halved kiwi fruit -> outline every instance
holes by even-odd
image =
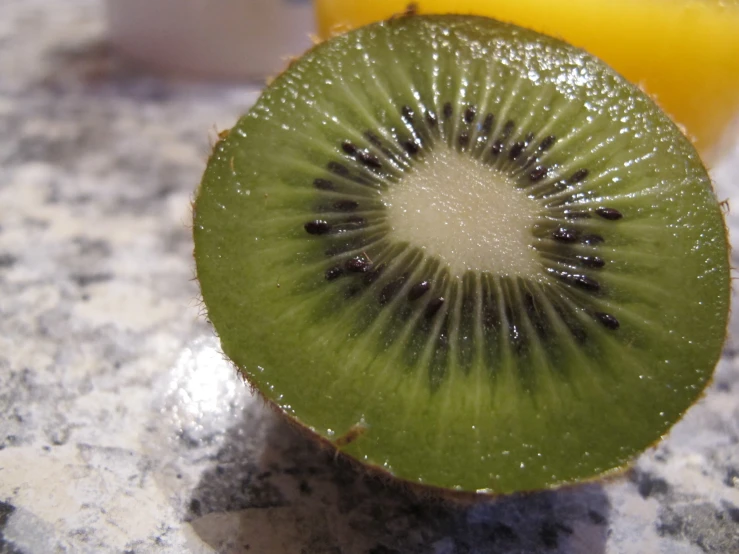
[[[507,492],[547,488],[591,478],[620,467],[661,437],[701,394],[719,357],[725,333],[729,299],[729,265],[724,222],[708,176],[691,144],[651,100],[595,58],[558,40],[484,18],[462,16],[410,16],[364,27],[316,46],[279,76],[213,151],[194,205],[195,256],[204,302],[227,355],[261,394],[292,418],[350,456],[413,483],[471,491]]]

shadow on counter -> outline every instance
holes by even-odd
[[[263,425],[246,412],[241,422],[229,430],[225,443],[216,456],[217,465],[203,473],[190,498],[188,519],[199,538],[221,553],[320,554],[404,554],[417,553],[454,554],[487,553],[605,554],[610,508],[606,494],[599,484],[589,484],[562,490],[511,496],[465,504],[419,496],[401,485],[363,474],[354,464],[325,450],[270,411],[264,451],[257,458],[246,446],[255,424]]]

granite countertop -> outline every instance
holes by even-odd
[[[255,87],[180,84],[126,72],[115,61],[106,42],[100,3],[92,0],[5,0],[0,7],[0,553],[305,553],[309,554],[486,553],[650,554],[739,553],[739,326],[733,325],[726,350],[709,391],[658,447],[641,456],[632,471],[610,482],[462,505],[414,496],[411,492],[369,479],[296,434],[252,396],[220,353],[217,341],[200,314],[193,274],[189,203],[217,129],[227,128],[256,98]],[[739,196],[739,148],[737,144],[713,172],[721,197]],[[739,221],[729,214],[732,231]]]

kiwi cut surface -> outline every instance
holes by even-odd
[[[470,491],[508,492],[546,488],[587,479],[621,467],[663,435],[701,394],[719,357],[725,333],[729,298],[729,265],[724,222],[708,176],[693,147],[653,102],[594,57],[557,40],[485,18],[465,16],[412,16],[370,25],[322,43],[291,65],[215,148],[194,203],[195,258],[204,301],[224,350],[252,384],[286,414],[354,458],[414,483]]]

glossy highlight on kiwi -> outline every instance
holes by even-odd
[[[365,131],[366,144],[358,146],[349,140],[343,140],[339,146],[347,159],[327,161],[326,172],[337,174],[369,189],[365,193],[346,187],[328,177],[316,177],[313,182],[318,190],[331,192],[324,201],[317,204],[315,215],[321,218],[308,221],[303,225],[308,234],[325,236],[328,246],[326,255],[333,263],[325,273],[326,281],[334,281],[343,276],[348,278],[347,292],[352,296],[362,289],[373,289],[380,305],[384,305],[404,287],[407,302],[416,303],[429,291],[438,276],[420,274],[411,281],[405,273],[413,268],[398,265],[382,279],[377,279],[377,268],[386,269],[391,262],[385,262],[380,250],[393,239],[380,234],[388,217],[383,207],[375,203],[374,192],[398,171],[411,171],[420,156],[440,142],[446,147],[467,151],[472,133],[477,147],[469,154],[503,171],[507,171],[528,196],[541,202],[542,218],[533,227],[532,248],[540,252],[543,269],[570,287],[577,287],[592,293],[600,293],[596,271],[605,267],[605,261],[597,255],[599,245],[606,241],[601,235],[586,235],[574,219],[586,219],[595,215],[613,223],[623,218],[621,211],[603,205],[576,211],[579,201],[561,192],[586,179],[589,170],[581,167],[568,177],[551,179],[549,167],[540,163],[544,153],[556,143],[556,137],[551,134],[536,141],[534,133],[526,133],[522,140],[512,140],[515,122],[509,119],[497,135],[493,131],[494,113],[483,114],[482,121],[476,121],[476,107],[468,104],[460,116],[464,125],[455,138],[444,140],[444,130],[438,131],[436,114],[429,110],[416,122],[412,107],[405,105],[400,107],[400,113],[412,138],[398,140],[393,149],[384,144],[373,130]],[[546,320],[559,314],[546,314],[531,292],[523,292],[530,325],[542,333],[552,325]],[[474,306],[479,301],[488,314],[497,310],[495,297],[482,295],[482,280],[460,293],[462,305]],[[616,315],[592,310],[581,298],[572,298],[570,303],[610,330],[617,330],[620,326]],[[453,294],[449,288],[436,290],[436,295],[413,307],[437,316],[444,298]],[[503,302],[510,301],[502,293],[502,288],[518,286],[516,280],[499,284],[490,273],[480,276]],[[475,311],[465,311],[463,316],[474,320],[459,325],[493,327],[493,317],[474,322]],[[512,317],[504,318],[509,336],[519,338],[522,332]],[[540,289],[531,283],[537,294],[554,294],[553,307],[561,293],[548,287]],[[568,245],[592,245],[592,256],[579,255],[580,249]],[[445,120],[452,118],[451,102],[444,102]],[[360,176],[363,168],[370,168],[373,174],[351,179],[352,175]],[[583,339],[583,330],[571,327],[570,333]],[[448,287],[458,286],[460,281],[449,281]],[[368,255],[367,250],[378,252],[377,257]],[[371,272],[373,278],[362,277]],[[508,151],[508,160],[501,154]],[[438,317],[450,317],[447,312]],[[505,305],[501,310],[510,311]]]
[[[194,204],[195,259],[205,305],[225,351],[249,381],[285,414],[357,460],[413,483],[465,491],[508,492],[556,487],[616,470],[663,435],[698,397],[709,380],[721,350],[728,311],[729,275],[726,236],[720,209],[700,159],[676,126],[643,94],[593,57],[560,41],[485,18],[460,16],[407,16],[353,31],[317,46],[282,74],[214,150]]]

